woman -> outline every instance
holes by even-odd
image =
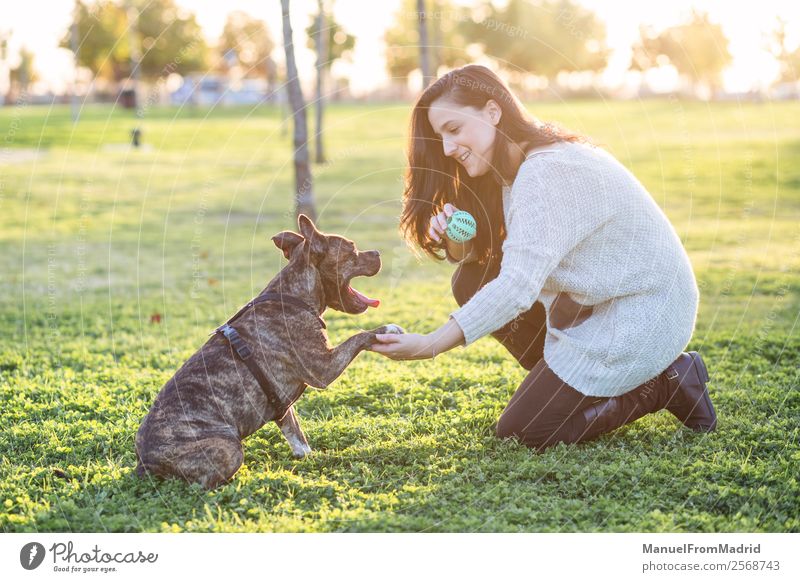
[[[429,358],[492,333],[529,372],[500,417],[496,428],[498,437],[515,437],[532,448],[543,449],[556,443],[581,443],[650,413],[665,408],[696,431],[713,431],[717,418],[705,385],[708,375],[702,359],[696,352],[682,353],[694,330],[699,294],[688,257],[669,221],[637,179],[609,154],[586,143],[584,138],[532,119],[502,81],[486,67],[471,65],[449,72],[426,89],[413,108],[407,176],[401,227],[406,238],[437,259],[442,249],[450,261],[459,263],[451,285],[460,308],[452,313],[448,322],[431,334],[380,335],[372,350],[397,360]],[[477,237],[463,245],[446,240],[446,221],[456,208],[467,210],[477,219]]]

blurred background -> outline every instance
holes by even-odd
[[[419,90],[424,78],[469,62],[482,62],[501,72],[526,99],[597,95],[625,99],[671,93],[703,99],[797,99],[800,34],[796,6],[789,0],[766,0],[742,10],[722,0],[678,0],[671,2],[605,2],[597,0],[385,0],[367,3],[356,0],[292,0],[290,6],[299,76],[306,90],[312,91],[320,50],[325,63],[326,97],[335,100],[373,100],[405,98]],[[135,97],[152,105],[207,104],[229,105],[284,101],[285,60],[280,1],[232,0],[223,3],[194,0],[34,0],[0,8],[0,93],[8,105],[25,93],[32,103],[66,102],[75,95],[81,103],[118,101],[131,108]],[[327,39],[314,38],[321,24]]]

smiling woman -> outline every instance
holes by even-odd
[[[470,65],[445,75],[425,90],[412,111],[404,210],[401,219],[401,227],[405,235],[431,256],[441,259],[442,245],[427,235],[429,219],[435,209],[442,209],[446,201],[471,213],[477,223],[477,236],[471,245],[475,258],[484,259],[498,252],[504,233],[501,186],[513,182],[525,154],[525,148],[535,148],[558,142],[581,142],[586,138],[552,124],[546,124],[532,118],[517,99],[488,68]]]
[[[694,330],[699,294],[689,259],[670,222],[638,180],[611,155],[587,143],[584,138],[531,118],[501,80],[485,67],[470,65],[446,74],[422,93],[412,113],[409,159],[401,227],[405,237],[436,258],[443,247],[449,260],[455,254],[462,258],[453,278],[453,291],[460,308],[452,313],[449,321],[432,334],[379,335],[374,350],[394,359],[424,359],[492,333],[529,372],[498,421],[497,436],[515,437],[534,448],[588,440],[664,407],[695,431],[712,431],[717,419],[705,385],[709,377],[704,362],[697,352],[682,353]],[[477,219],[477,237],[461,248],[445,239],[446,219],[460,207],[468,210]]]

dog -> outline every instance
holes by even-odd
[[[399,326],[389,325],[356,334],[336,347],[331,347],[321,315],[327,307],[351,314],[359,314],[380,303],[351,288],[350,281],[356,276],[375,276],[381,268],[379,251],[359,251],[353,242],[341,236],[321,233],[307,216],[299,215],[298,222],[300,232],[284,231],[271,238],[289,261],[261,293],[218,329],[163,387],[138,430],[135,441],[138,476],[174,477],[212,489],[230,480],[243,463],[242,440],[270,421],[276,422],[296,458],[302,458],[311,451],[293,406],[308,385],[323,389],[336,379],[359,353],[377,342],[375,333],[405,333]]]

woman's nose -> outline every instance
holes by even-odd
[[[457,145],[452,142],[447,140],[443,140],[443,148],[445,156],[451,156],[458,150]]]

